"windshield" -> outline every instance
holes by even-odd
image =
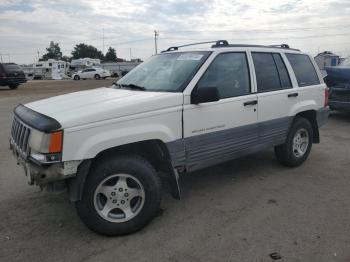
[[[10,72],[21,71],[21,69],[18,65],[12,64],[3,64],[5,71]]]
[[[122,88],[128,88],[149,91],[158,91],[177,92],[182,91],[206,59],[211,52],[198,52],[188,52],[166,53],[157,55],[150,58],[150,59],[136,67],[116,83],[117,87]]]
[[[347,58],[341,62],[339,66],[348,67],[350,67],[350,57]]]

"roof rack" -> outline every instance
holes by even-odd
[[[291,50],[300,51],[299,49],[295,49],[291,48],[290,47],[288,44],[270,45],[258,45],[240,44],[229,44],[228,41],[224,40],[218,40],[213,46],[212,44],[212,48],[229,47],[256,47],[273,48],[289,49]]]
[[[274,48],[288,49],[290,50],[299,51],[301,50],[297,49],[290,48],[288,44],[272,45],[259,45],[239,44],[229,44],[227,40],[216,40],[218,41],[213,41],[201,42],[189,44],[178,46],[169,47],[168,49],[161,52],[162,53],[171,51],[175,51],[179,49],[179,48],[197,45],[203,44],[214,43],[211,47],[213,48],[230,47],[255,47]]]
[[[179,49],[179,48],[191,46],[205,44],[212,43],[216,43],[219,41],[208,41],[204,42],[200,42],[188,44],[183,45],[179,46],[176,46],[170,47],[166,50],[160,52],[162,53],[170,51],[175,51]],[[225,41],[224,39],[223,41]]]

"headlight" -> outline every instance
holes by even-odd
[[[44,133],[37,130],[32,130],[29,141],[29,146],[31,151],[30,156],[34,159],[40,162],[45,163],[56,162],[61,161],[61,157],[63,141],[63,130],[58,131],[51,133]]]

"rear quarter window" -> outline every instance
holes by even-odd
[[[317,74],[313,64],[311,61],[309,56],[301,54],[295,54],[287,53],[285,54],[291,65],[297,80],[298,84],[299,87],[315,85],[320,84],[320,81]]]

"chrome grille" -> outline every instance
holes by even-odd
[[[27,157],[29,149],[28,146],[28,142],[31,130],[30,128],[17,118],[15,117],[13,121],[11,133],[11,143],[22,156]]]

